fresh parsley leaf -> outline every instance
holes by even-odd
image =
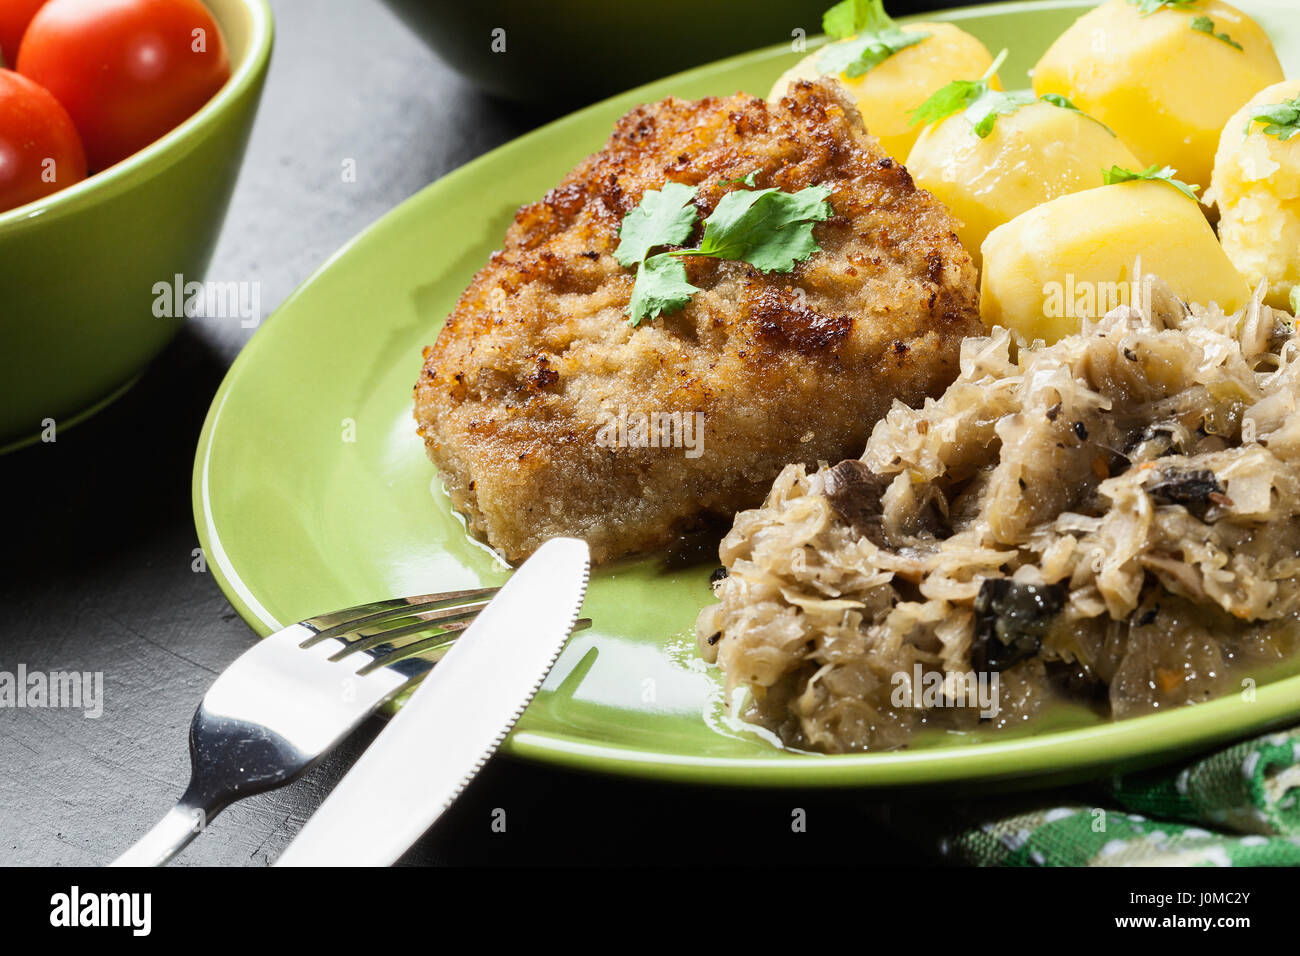
[[[1280,103],[1263,105],[1255,108],[1252,112],[1245,128],[1245,135],[1249,134],[1253,123],[1266,123],[1263,133],[1275,137],[1284,143],[1300,132],[1300,95],[1290,100],[1284,100]]]
[[[932,124],[962,110],[979,138],[986,138],[993,130],[998,116],[1014,114],[1021,107],[1035,102],[1035,97],[1030,90],[1002,91],[992,89],[991,80],[1007,56],[1005,48],[979,80],[960,80],[950,83],[934,93],[919,107],[912,112],[911,124]],[[1063,95],[1048,93],[1036,98],[1041,101],[1088,116]],[[1112,135],[1117,135],[1107,125],[1089,116]]]
[[[979,80],[960,80],[950,83],[933,94],[911,114],[912,125],[934,123],[963,110],[977,136],[984,138],[991,134],[999,116],[1013,114],[1022,107],[1035,102],[1035,95],[1029,90],[1002,91],[991,88],[991,80],[1008,54],[1005,48]],[[1037,98],[1052,105],[1084,114],[1068,99],[1057,94],[1045,94]],[[1101,125],[1115,135],[1105,124]]]
[[[1076,112],[1082,112],[1073,102],[1066,97],[1060,94],[1047,93],[1039,96],[1040,101],[1046,102],[1059,108],[1070,110]]]
[[[1202,15],[1194,18],[1190,25],[1192,30],[1206,34],[1229,45],[1240,51],[1244,50],[1242,46],[1231,38],[1227,33],[1214,33],[1215,26],[1213,21],[1210,17]]]
[[[1199,0],[1127,0],[1131,5],[1136,6],[1143,17],[1149,16],[1165,8],[1174,9],[1187,9]]]
[[[939,89],[911,113],[911,124],[929,124],[937,122],[959,111],[966,109],[991,89],[991,79],[1007,56],[1007,50],[1003,49],[983,76],[976,80],[956,80]]]
[[[1118,136],[1109,126],[1090,114],[1081,110],[1066,97],[1059,94],[1048,93],[1040,95],[1038,99],[1049,104],[1078,113],[1094,121],[1114,137]]]
[[[861,34],[854,38],[829,45],[820,54],[817,61],[817,69],[822,75],[841,74],[853,78],[862,76],[901,50],[919,43],[932,34],[921,32],[905,32],[895,27],[887,31]]]
[[[1130,181],[1162,181],[1172,186],[1192,200],[1199,202],[1196,192],[1201,188],[1197,185],[1190,185],[1174,178],[1175,170],[1170,166],[1160,167],[1153,165],[1141,171],[1132,171],[1116,165],[1107,170],[1102,169],[1103,183],[1108,185]]]
[[[831,217],[831,207],[826,201],[830,191],[826,186],[809,186],[794,194],[772,189],[735,191],[724,195],[704,224],[704,233],[698,250],[678,250],[670,255],[696,255],[747,262],[764,272],[790,272],[796,262],[807,258],[820,248],[812,234],[813,224]]]
[[[699,289],[688,282],[684,264],[669,253],[660,253],[639,263],[628,311],[632,326],[636,326],[643,318],[653,318],[680,310]]]
[[[875,32],[895,25],[894,21],[885,13],[882,0],[843,0],[824,12],[822,23],[824,32],[834,39],[845,39],[863,32]]]
[[[977,136],[984,139],[992,132],[998,116],[1012,114],[1022,107],[1035,101],[1035,97],[1031,90],[1022,90],[1005,92],[988,89],[967,107],[964,115],[970,121]]]
[[[754,189],[756,180],[757,170],[754,170],[742,177],[733,179],[721,180],[719,185],[743,185]]]
[[[822,75],[843,74],[852,78],[862,76],[899,51],[921,42],[932,34],[921,32],[904,32],[885,11],[882,0],[845,0],[826,12],[823,18],[823,28],[827,34],[839,40],[823,49],[817,60],[817,69]]]
[[[645,258],[649,250],[657,246],[681,244],[691,232],[697,215],[693,206],[686,208],[696,189],[668,183],[661,192],[647,191],[640,205],[624,218],[616,257],[622,265],[638,267],[628,311],[632,324],[681,309],[699,289],[689,283],[681,257],[697,256],[747,262],[765,272],[790,272],[795,264],[821,249],[812,234],[813,223],[830,218],[829,187],[812,185],[792,194],[775,188],[735,190],[724,195],[704,224],[704,232],[698,248],[675,249]],[[752,186],[755,172],[738,181]]]
[[[628,212],[624,218],[619,231],[619,244],[613,255],[623,267],[630,267],[643,261],[651,249],[658,246],[681,244],[687,240],[698,218],[698,212],[691,202],[696,194],[697,188],[670,181],[660,190],[647,190],[638,206]]]
[[[911,113],[911,125],[936,123],[952,114],[962,110],[981,95],[987,85],[980,81],[956,80],[939,89]]]

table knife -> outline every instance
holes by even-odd
[[[274,865],[281,866],[389,866],[419,838],[460,794],[511,730],[556,661],[578,617],[585,594],[589,569],[589,549],[581,539],[559,538],[549,540],[524,563],[418,687],[303,827]]]

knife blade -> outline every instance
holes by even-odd
[[[589,569],[589,551],[585,541],[560,537],[544,543],[518,570],[449,650],[302,828],[274,865],[279,866],[389,866],[426,831],[464,789],[507,735],[550,671],[577,620],[585,594]]]

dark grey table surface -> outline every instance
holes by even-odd
[[[195,705],[212,678],[255,640],[209,576],[190,567],[197,540],[189,505],[192,458],[207,406],[230,362],[253,332],[234,319],[195,319],[134,389],[105,412],[49,444],[32,447],[0,460],[3,525],[0,546],[0,669],[102,671],[105,683],[104,714],[95,720],[70,710],[0,709],[0,864],[91,865],[106,863],[157,820],[181,791],[188,772],[186,732]],[[271,0],[278,23],[275,55],[254,133],[209,278],[260,282],[263,309],[269,311],[360,229],[437,177],[550,117],[486,99],[451,72],[375,0]],[[449,814],[406,856],[411,863],[632,863],[924,862],[924,858],[869,822],[853,793],[782,793],[668,786],[582,775],[497,757]],[[374,721],[302,781],[231,807],[180,859],[181,864],[261,865],[273,860],[378,728]],[[807,832],[792,833],[791,814],[796,807],[807,811]],[[346,158],[356,160],[356,183],[343,183],[338,171]],[[506,810],[505,833],[491,828],[495,808]]]

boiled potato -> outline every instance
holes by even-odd
[[[1249,290],[1218,242],[1198,204],[1167,183],[1155,181],[1130,181],[1069,194],[1035,207],[992,231],[983,244],[981,314],[986,324],[1007,326],[1029,339],[1041,338],[1050,343],[1080,330],[1081,319],[1097,319],[1118,304],[1128,304],[1135,263],[1140,259],[1142,272],[1160,277],[1184,300],[1201,303],[1217,302],[1226,312],[1238,310],[1249,300]]]
[[[920,126],[912,126],[910,114],[936,90],[957,79],[970,79],[981,76],[992,63],[992,58],[980,40],[949,23],[919,23],[901,26],[903,32],[931,34],[924,40],[901,50],[860,77],[851,77],[839,73],[835,76],[854,96],[868,132],[875,136],[889,155],[903,161],[920,133]],[[768,98],[772,102],[778,102],[791,84],[802,79],[816,79],[820,74],[816,64],[822,49],[810,54],[777,79]]]
[[[979,266],[981,245],[990,231],[1030,208],[1063,195],[1103,185],[1102,169],[1117,165],[1134,170],[1140,163],[1118,137],[1095,120],[1069,109],[1039,101],[998,117],[991,133],[981,140],[970,121],[959,111],[924,129],[905,164],[918,186],[930,191],[961,220],[958,236]]]
[[[1250,115],[1257,107],[1282,103],[1300,96],[1300,80],[1272,85],[1255,96],[1229,120],[1222,133],[1207,201],[1216,201],[1220,212],[1219,235],[1226,253],[1252,289],[1265,279],[1268,284],[1266,303],[1277,308],[1289,308],[1290,292],[1300,284],[1300,134],[1285,141],[1264,132],[1267,124],[1251,121]]]
[[[1202,186],[1208,184],[1219,133],[1227,119],[1260,89],[1284,79],[1281,67],[1268,36],[1250,17],[1221,0],[1202,0],[1175,8],[1161,8],[1145,17],[1129,0],[1110,0],[1081,17],[1055,41],[1032,72],[1035,93],[1060,93],[1116,131],[1144,165],[1174,166],[1182,180]],[[1210,17],[1215,34],[1227,34],[1242,50],[1191,27],[1197,17]]]

